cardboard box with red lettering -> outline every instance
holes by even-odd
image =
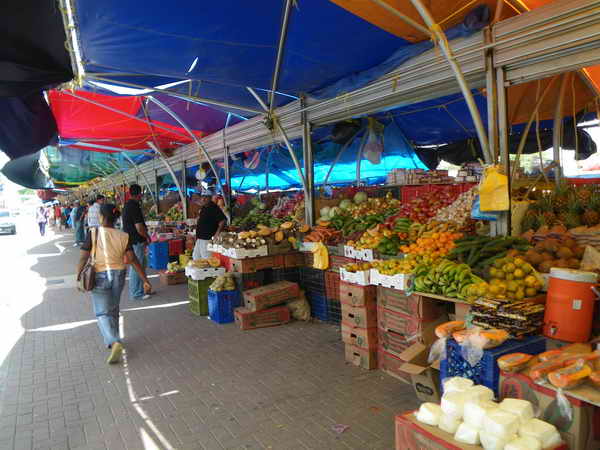
[[[377,320],[379,329],[385,331],[391,331],[404,336],[408,343],[418,341],[426,344],[430,344],[434,342],[436,338],[435,333],[435,327],[448,320],[446,314],[439,316],[436,320],[430,321],[424,321],[418,318],[382,307],[378,307],[377,314]]]
[[[275,283],[244,291],[243,294],[246,308],[251,311],[260,311],[285,302],[285,301],[297,298],[300,294],[300,290],[297,283],[286,281],[280,281]]]
[[[366,349],[349,344],[345,344],[345,357],[346,361],[356,366],[369,370],[376,369],[378,364],[377,355],[376,349]]]
[[[377,336],[377,328],[362,328],[354,327],[353,325],[346,322],[342,322],[341,327],[342,340],[344,343],[368,349],[376,349],[378,341]]]
[[[362,306],[354,307],[346,303],[341,303],[342,316],[340,321],[350,324],[355,327],[362,328],[373,328],[377,327],[377,309],[375,304],[368,306]]]
[[[241,330],[249,330],[266,327],[271,327],[288,323],[291,319],[290,309],[286,306],[278,306],[276,307],[259,311],[249,311],[247,308],[239,307],[234,310],[234,316],[235,322],[239,325]]]
[[[373,306],[377,301],[377,292],[375,286],[363,286],[342,281],[340,281],[340,302],[356,307]]]
[[[414,343],[400,355],[400,359],[406,362],[398,370],[409,374],[411,383],[415,391],[416,397],[425,402],[439,403],[440,399],[439,361],[436,361],[437,364],[431,365],[428,362],[428,358],[430,347],[421,343]]]
[[[404,291],[379,286],[377,289],[377,299],[378,305],[390,310],[398,312],[425,321],[435,320],[446,313],[445,307],[439,300],[428,298],[425,296],[414,294],[408,294]]]

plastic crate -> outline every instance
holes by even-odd
[[[274,269],[270,270],[270,282],[287,281],[294,282],[300,284],[300,271],[298,267],[294,268]]]
[[[208,312],[211,320],[217,323],[221,324],[234,322],[234,308],[235,308],[241,305],[241,296],[238,290],[221,291],[217,292],[210,290],[208,292]]]
[[[152,242],[148,247],[148,264],[150,268],[157,270],[165,270],[169,261],[169,253],[168,242]]]
[[[183,253],[184,253],[185,248],[185,241],[182,239],[175,239],[168,241],[168,246],[169,256],[177,256]]]
[[[328,322],[335,324],[341,324],[341,304],[339,300],[327,298],[327,302]]]
[[[317,269],[307,268],[302,268],[300,272],[300,285],[303,290],[325,297],[326,293],[325,282],[325,271]]]
[[[327,271],[325,273],[325,283],[326,297],[329,299],[334,299],[338,301],[340,300],[340,276],[337,272]]]
[[[190,312],[196,315],[201,316],[208,316],[208,302],[206,298],[202,301],[198,301],[190,299],[189,308]]]
[[[199,301],[207,299],[208,290],[210,285],[214,282],[215,278],[209,278],[202,280],[193,280],[190,278],[188,278],[188,292],[189,300],[198,302]]]
[[[329,319],[327,299],[323,296],[311,293],[307,293],[306,296],[311,308],[311,316],[315,317],[323,321],[328,321]]]
[[[546,351],[546,339],[542,336],[532,336],[521,340],[512,339],[508,340],[502,345],[492,349],[484,350],[482,359],[474,366],[464,359],[462,355],[462,347],[453,339],[448,339],[446,345],[446,359],[441,361],[440,366],[440,380],[450,377],[457,376],[465,377],[473,380],[475,384],[480,384],[488,387],[493,390],[496,396],[498,396],[498,385],[500,372],[497,363],[497,359],[504,355],[517,352],[529,354],[538,354]],[[444,390],[442,386],[439,390]]]
[[[236,282],[236,286],[243,291],[256,288],[262,286],[267,283],[266,278],[266,271],[260,271],[253,273],[233,273]]]
[[[344,256],[340,256],[330,255],[329,260],[329,271],[335,272],[339,274],[340,268],[348,264],[355,263],[357,259],[349,258]]]

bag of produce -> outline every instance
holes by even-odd
[[[367,139],[363,149],[363,155],[367,160],[373,164],[381,164],[381,156],[384,150],[383,137],[383,125],[371,118],[369,118],[368,133]]]
[[[471,218],[475,220],[494,221],[498,220],[498,214],[493,212],[487,212],[485,213],[481,211],[480,206],[480,197],[478,194],[474,199],[472,205],[471,214]]]
[[[447,338],[451,336],[455,332],[465,329],[465,325],[464,321],[448,321],[435,328],[435,333],[438,338],[432,345],[428,357],[429,364],[432,364],[434,361],[446,359],[446,346]]]
[[[489,166],[485,168],[482,180],[479,187],[480,209],[485,212],[492,211],[508,211],[510,205],[508,183],[508,177],[502,173],[500,166]]]

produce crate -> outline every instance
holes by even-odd
[[[334,246],[332,245],[328,245],[326,246],[328,251],[329,257],[336,256],[343,256],[344,254],[344,246],[343,244],[339,244]]]
[[[415,342],[414,340],[408,340],[404,335],[397,333],[393,331],[389,331],[378,328],[378,339],[379,347],[384,351],[398,357],[407,349],[409,348],[411,344]]]
[[[267,243],[268,255],[277,255],[289,253],[292,249],[291,243],[286,239],[280,242],[275,242],[275,239],[267,239]]]
[[[364,286],[340,281],[340,302],[354,306],[359,306],[361,307],[373,305],[377,302],[377,292],[375,286]]]
[[[280,325],[287,323],[291,320],[290,309],[286,306],[280,306],[260,311],[253,312],[243,307],[236,308],[234,312],[235,320],[242,330],[249,330]]]
[[[148,264],[150,268],[157,270],[165,270],[169,261],[169,253],[168,242],[152,242],[148,247]]]
[[[291,267],[293,268],[273,269],[268,271],[268,280],[272,283],[280,281],[288,281],[300,284],[300,269],[296,267]]]
[[[185,241],[182,239],[173,239],[168,241],[169,256],[177,256],[177,257],[185,251]]]
[[[412,315],[408,315],[379,306],[378,305],[377,316],[377,325],[381,330],[388,331],[392,331],[402,336],[408,341],[418,341],[426,344],[430,344],[434,342],[436,338],[434,332],[436,326],[448,320],[447,314],[441,315],[436,320],[426,321]]]
[[[251,311],[259,311],[283,303],[283,302],[297,298],[300,294],[299,284],[286,281],[281,281],[279,282],[270,284],[253,289],[244,292],[245,307]]]
[[[318,295],[324,296],[326,295],[325,280],[325,271],[317,269],[307,268],[301,268],[300,275],[301,278],[300,283],[301,287],[307,292],[311,292]]]
[[[161,271],[159,275],[160,281],[162,285],[170,285],[185,284],[187,280],[186,276],[184,271],[176,272],[169,272]]]
[[[311,316],[315,317],[323,321],[328,321],[329,319],[327,299],[323,296],[307,292],[306,297],[310,305],[311,309]]]
[[[337,273],[329,271],[326,271],[324,275],[325,275],[325,281],[326,297],[329,299],[333,299],[340,300],[340,275]]]
[[[195,281],[188,277],[188,293],[190,301],[206,301],[207,297],[208,290],[210,285],[214,282],[215,278],[209,278],[202,280]]]
[[[378,365],[381,370],[389,375],[406,383],[411,384],[411,378],[410,374],[401,370],[401,366],[406,362],[394,355],[384,350],[379,346],[377,351]]]
[[[241,305],[241,296],[239,291],[235,290],[215,292],[217,291],[208,290],[208,310],[211,321],[221,324],[234,322],[234,309]]]
[[[172,256],[168,256],[168,262],[170,263],[177,262],[177,263],[179,262],[179,258],[178,255],[174,255]]]
[[[236,282],[236,286],[243,291],[256,288],[265,285],[265,277],[266,271],[262,270],[254,273],[242,273],[232,272]]]
[[[301,267],[305,265],[305,254],[300,252],[294,252],[283,255],[284,259],[284,268],[294,268]]]
[[[372,349],[366,349],[349,344],[345,344],[345,357],[346,361],[351,363],[356,366],[369,370],[376,369],[378,365],[377,351]]]
[[[230,259],[225,266],[228,271],[243,273],[253,273],[262,270],[275,267],[283,267],[283,256],[266,256],[262,257],[241,259]]]
[[[463,357],[462,348],[454,339],[447,339],[446,348],[446,359],[441,361],[440,366],[440,380],[450,377],[457,376],[465,377],[473,380],[475,384],[485,385],[494,391],[495,395],[498,396],[498,386],[500,371],[497,363],[497,359],[504,355],[517,352],[531,354],[538,354],[546,351],[546,339],[542,336],[533,336],[520,340],[510,339],[501,345],[495,348],[483,351],[483,357],[474,367]],[[443,391],[443,386],[439,389]]]
[[[330,265],[329,269],[330,271],[339,272],[341,267],[356,262],[356,259],[343,256],[343,252],[341,256],[331,255],[330,255],[329,259]]]
[[[445,312],[445,305],[437,300],[428,298],[424,296],[413,294],[409,295],[405,291],[378,286],[377,289],[377,299],[378,305],[382,306],[387,309],[409,315],[422,320],[435,320]]]
[[[303,252],[302,254],[304,257],[304,261],[303,266],[307,267],[308,268],[312,268],[314,264],[314,254],[310,252]]]
[[[341,304],[339,300],[333,299],[327,299],[328,322],[335,324],[341,324]]]
[[[347,344],[349,344],[363,348],[372,349],[377,349],[378,337],[378,332],[377,328],[356,328],[346,323],[342,323],[341,327],[342,341]]]

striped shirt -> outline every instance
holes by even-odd
[[[89,207],[87,217],[88,227],[99,227],[100,225],[100,204],[96,202],[91,206]]]

